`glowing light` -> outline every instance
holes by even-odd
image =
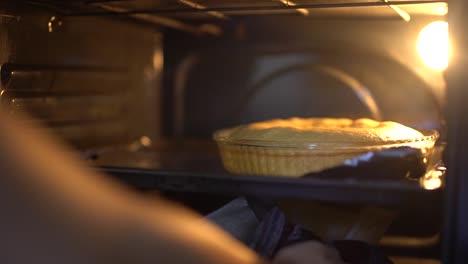
[[[426,180],[424,181],[423,186],[425,189],[429,190],[433,190],[438,188],[441,187],[442,184],[442,180],[439,178],[431,178],[433,179]]]
[[[418,40],[417,47],[418,52],[424,64],[429,67],[433,69],[441,71],[446,69],[448,65],[450,49],[448,33],[448,23],[444,21],[436,21],[429,24],[423,28],[419,34]]]
[[[425,177],[421,178],[420,183],[422,186],[424,188],[428,190],[433,190],[441,187],[443,182],[442,181],[441,177],[443,176],[445,171],[441,170],[434,170],[430,172]]]
[[[440,7],[437,9],[436,13],[441,16],[443,16],[447,15],[448,11],[448,7],[447,3],[442,3]]]
[[[142,136],[140,139],[140,142],[142,146],[147,147],[151,146],[152,142],[150,138],[146,136]]]

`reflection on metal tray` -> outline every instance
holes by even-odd
[[[189,192],[207,192],[214,193],[262,196],[274,198],[287,198],[310,199],[342,203],[361,203],[394,206],[412,206],[422,202],[427,203],[441,198],[441,187],[430,191],[420,187],[419,182],[402,179],[373,179],[369,177],[361,179],[355,176],[335,178],[318,177],[292,178],[263,176],[237,175],[227,173],[223,168],[218,152],[214,143],[209,141],[174,141],[159,143],[150,147],[138,148],[134,146],[129,148],[111,149],[93,155],[92,165],[97,166],[101,171],[106,172],[135,187],[146,189],[156,189]]]
[[[123,168],[134,168],[160,171],[181,171],[203,173],[224,173],[223,167],[218,154],[216,145],[208,141],[186,141],[169,141],[156,143],[149,147],[141,146],[137,144],[129,147],[113,148],[104,150],[100,152],[88,154],[89,158],[93,160],[93,165],[100,166],[107,166]]]

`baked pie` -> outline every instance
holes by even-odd
[[[389,121],[381,122],[365,118],[355,120],[344,118],[294,118],[286,119],[277,119],[249,124],[218,131],[213,135],[218,144],[225,169],[232,173],[279,176],[299,177],[308,173],[317,172],[342,164],[347,160],[371,151],[394,147],[408,146],[425,150],[433,147],[438,134],[427,136],[416,130],[398,123]]]

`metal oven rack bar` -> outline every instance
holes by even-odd
[[[290,15],[309,16],[313,10],[323,9],[371,7],[388,7],[391,12],[406,21],[410,21],[410,15],[399,7],[410,5],[446,3],[446,0],[402,0],[398,1],[384,0],[379,1],[357,0],[337,0],[327,1],[305,0],[258,0],[246,2],[239,2],[227,0],[222,1],[200,0],[182,0],[166,2],[162,1],[142,0],[133,1],[123,0],[118,1],[100,0],[86,1],[82,0],[70,1],[46,0],[28,0],[27,3],[41,7],[45,7],[63,16],[114,16],[128,18],[142,22],[163,26],[198,35],[221,35],[222,29],[217,23],[229,20],[235,16],[270,15],[286,14]]]
[[[185,6],[174,8],[175,7],[165,8],[164,7],[158,8],[138,9],[130,10],[123,12],[99,11],[76,12],[72,11],[67,15],[78,16],[88,16],[111,15],[117,15],[140,14],[144,13],[149,14],[178,13],[193,13],[219,11],[217,12],[234,11],[247,11],[264,10],[268,11],[279,10],[292,10],[303,9],[326,8],[353,7],[383,6],[387,6],[391,5],[396,6],[412,5],[417,4],[440,3],[446,3],[446,0],[404,0],[400,1],[380,1],[382,2],[375,1],[371,2],[367,1],[332,1],[316,3],[312,1],[307,1],[313,3],[297,3],[293,5],[277,4],[279,5],[260,5],[244,6],[240,5],[234,6],[222,6],[222,5],[199,8]],[[89,3],[93,4],[100,3],[111,3],[114,1],[94,1]],[[30,2],[40,3],[45,1],[32,1]],[[283,4],[283,1],[278,2]]]
[[[185,140],[181,142],[167,141],[148,148],[144,147],[139,150],[129,150],[126,146],[119,149],[110,149],[89,155],[91,164],[100,170],[117,178],[132,186],[143,189],[155,189],[179,192],[194,192],[269,197],[273,199],[280,198],[318,200],[339,203],[366,204],[382,205],[400,207],[417,206],[428,202],[440,200],[443,189],[427,190],[421,187],[417,182],[394,177],[390,178],[364,178],[354,175],[335,178],[324,177],[318,178],[313,177],[297,178],[266,176],[240,175],[228,173],[223,168],[218,152],[214,143],[207,141],[189,141]]]
[[[198,192],[220,194],[229,194],[266,197],[277,199],[285,198],[292,199],[316,200],[328,202],[347,204],[366,204],[396,207],[415,207],[419,204],[433,202],[439,200],[442,196],[442,190],[424,190],[417,186],[388,181],[374,182],[346,182],[334,180],[300,179],[295,179],[261,176],[263,177],[244,175],[233,175],[225,173],[216,174],[212,173],[195,173],[188,171],[155,170],[128,168],[103,167],[99,169],[135,187],[145,189],[155,189],[182,192]]]

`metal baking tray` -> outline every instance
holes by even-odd
[[[442,198],[443,187],[430,190],[425,189],[416,181],[375,177],[357,177],[353,175],[341,177],[312,177],[294,178],[230,174],[224,170],[215,143],[208,141],[167,141],[148,147],[115,148],[95,153],[88,153],[91,165],[104,172],[132,186],[143,189],[152,189],[182,192],[193,192],[267,197],[273,199],[304,199],[340,203],[385,205],[386,206],[416,206],[422,203],[431,203]]]

